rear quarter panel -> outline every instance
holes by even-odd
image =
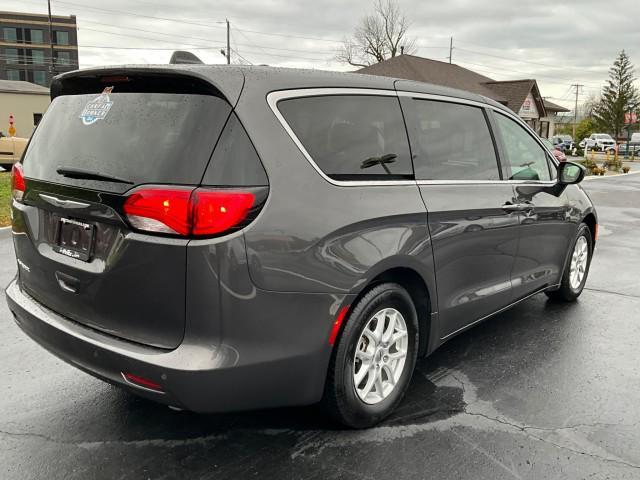
[[[257,287],[264,290],[318,293],[324,292],[357,293],[369,280],[386,269],[401,266],[414,268],[432,289],[433,263],[425,208],[416,184],[411,183],[403,185],[349,187],[333,185],[323,178],[309,163],[279,122],[267,103],[268,90],[245,88],[236,110],[259,154],[269,177],[270,193],[265,207],[254,223],[244,231],[251,278]]]

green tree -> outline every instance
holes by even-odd
[[[634,85],[635,77],[634,72],[634,68],[626,52],[622,50],[609,71],[609,79],[606,86],[603,88],[601,100],[595,108],[593,114],[600,127],[614,135],[615,138],[619,137],[624,128],[624,117],[625,113],[631,110],[637,111],[640,98],[637,89]]]
[[[588,137],[597,130],[598,126],[597,122],[592,118],[585,118],[578,123],[576,127],[576,137],[574,140],[577,144],[583,139]]]

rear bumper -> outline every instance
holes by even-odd
[[[219,412],[316,403],[321,397],[331,350],[325,338],[304,354],[298,349],[291,350],[290,354],[260,359],[264,346],[256,344],[250,352],[246,346],[236,348],[230,345],[206,346],[194,342],[190,344],[187,339],[175,350],[165,350],[141,345],[122,340],[86,327],[57,314],[35,300],[20,288],[18,281],[14,279],[5,291],[9,307],[19,327],[34,340],[52,353],[68,363],[103,380],[130,390],[139,395],[159,402],[197,412]],[[122,377],[122,372],[128,372],[160,384],[164,392],[160,393],[130,384]],[[241,362],[242,357],[251,359],[249,364]],[[295,342],[295,339],[282,339],[286,342]]]

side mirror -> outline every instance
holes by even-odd
[[[563,185],[576,184],[581,182],[584,178],[586,173],[586,169],[582,165],[572,162],[561,162],[558,167],[558,183]]]

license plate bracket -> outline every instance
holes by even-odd
[[[89,261],[92,255],[95,225],[70,218],[59,218],[56,238],[55,251],[63,255],[83,261]]]

